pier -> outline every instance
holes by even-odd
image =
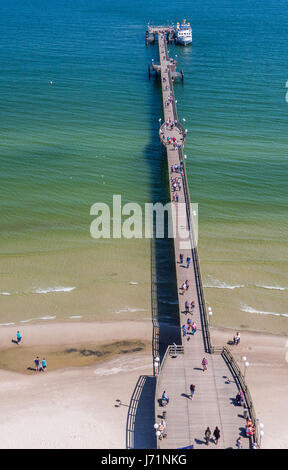
[[[163,122],[159,130],[159,137],[166,150],[169,176],[170,200],[175,209],[181,204],[185,207],[185,212],[181,214],[180,224],[185,227],[189,235],[184,247],[178,233],[174,233],[174,245],[176,278],[178,291],[179,329],[189,318],[197,324],[197,331],[193,336],[190,329],[182,339],[182,344],[169,346],[155,373],[157,381],[155,399],[155,423],[159,423],[163,417],[167,426],[163,433],[156,435],[158,449],[170,449],[192,448],[197,449],[232,448],[236,449],[236,439],[241,436],[243,448],[250,448],[257,437],[256,417],[251,397],[243,375],[235,361],[229,348],[225,346],[213,347],[211,342],[209,324],[203,291],[193,218],[190,207],[190,196],[186,173],[184,150],[187,131],[179,122],[174,91],[174,83],[178,76],[175,61],[169,57],[167,46],[167,38],[171,37],[170,26],[150,27],[149,34],[158,39],[159,63],[151,66],[161,78],[163,110]],[[251,419],[255,427],[255,434],[251,439],[245,436],[246,417]],[[171,179],[176,177],[181,179],[181,187],[175,202],[175,192]],[[235,398],[240,388],[244,394],[244,406],[237,406]],[[220,438],[217,445],[213,441],[213,431],[217,425],[220,430]],[[211,441],[209,445],[205,444],[204,434],[208,425],[211,431]],[[194,302],[193,312],[186,313],[185,301]],[[169,403],[164,408],[161,398],[163,391],[169,396]],[[195,393],[192,401],[190,397],[190,384],[195,384]],[[201,369],[204,356],[208,361],[208,366],[205,372]],[[184,291],[182,287],[187,279],[190,283],[188,291]],[[185,266],[187,257],[191,259],[190,267]],[[184,256],[180,264],[180,254]]]

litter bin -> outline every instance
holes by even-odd
[[[248,409],[246,408],[244,408],[243,413],[245,419],[249,418],[248,417]]]

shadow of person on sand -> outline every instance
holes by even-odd
[[[34,371],[36,371],[36,368],[31,367],[27,367],[27,370]]]
[[[19,344],[17,340],[13,339],[11,339],[11,342],[18,345]]]

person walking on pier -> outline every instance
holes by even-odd
[[[216,446],[218,443],[219,438],[220,440],[220,431],[218,427],[216,425],[216,427],[214,431],[213,434],[215,441]]]
[[[196,335],[195,334],[197,330],[197,326],[195,322],[193,322],[191,326],[192,331],[192,335]]]
[[[182,324],[183,337],[185,337],[187,333],[188,328],[186,324],[184,324],[183,326]]]
[[[182,295],[184,295],[184,294],[187,289],[187,287],[186,282],[184,282],[181,287],[182,291]]]
[[[189,302],[187,299],[185,302],[185,314],[188,314],[189,312]]]
[[[242,445],[241,436],[239,436],[236,442],[236,446],[238,449],[242,449]]]
[[[186,261],[187,265],[187,269],[188,269],[190,265],[191,259],[190,257],[187,257]]]
[[[166,406],[169,402],[169,397],[167,395],[165,390],[164,390],[161,398],[162,402],[162,406]]]
[[[188,290],[190,285],[190,281],[188,280],[185,281],[186,287],[187,292]]]
[[[209,443],[211,435],[211,431],[209,427],[207,427],[207,429],[205,431],[205,437],[206,445],[209,445]]]
[[[180,264],[183,264],[184,257],[183,254],[180,254],[179,259],[180,257]]]
[[[204,357],[202,361],[203,373],[206,369],[207,371],[208,360]]]
[[[190,397],[189,397],[192,401],[195,392],[195,388],[196,388],[194,384],[191,384],[190,387]]]

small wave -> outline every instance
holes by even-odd
[[[57,292],[70,292],[74,290],[76,288],[74,287],[66,287],[58,286],[56,287],[47,288],[41,289],[43,288],[38,288],[32,291],[34,293],[39,294],[43,294]]]
[[[10,296],[12,294],[9,292],[0,292],[0,295]]]
[[[0,326],[6,326],[15,325],[15,323],[14,322],[10,322],[8,323],[4,323],[0,324]]]
[[[284,291],[288,289],[287,287],[283,287],[277,286],[266,285],[256,284],[256,287],[272,290],[277,290]]]
[[[204,287],[208,288],[212,288],[229,289],[233,289],[242,288],[246,286],[244,285],[237,284],[235,285],[231,285],[224,282],[216,279],[212,279],[210,283],[208,283],[204,284]]]
[[[126,313],[133,313],[141,311],[143,311],[144,313],[145,309],[129,308],[125,308],[123,309],[118,310],[111,312],[115,314]]]
[[[138,282],[136,282],[130,281],[129,284],[134,285],[138,285]]]
[[[38,318],[41,320],[52,320],[56,318],[56,315],[52,316],[47,315],[49,316],[45,316]]]
[[[279,316],[288,317],[288,313],[266,312],[268,311],[258,310],[245,304],[241,304],[241,306],[240,307],[242,311],[253,314],[259,314],[268,315]]]
[[[76,315],[68,317],[71,319],[78,319],[83,317],[80,315],[76,316],[78,315]]]

